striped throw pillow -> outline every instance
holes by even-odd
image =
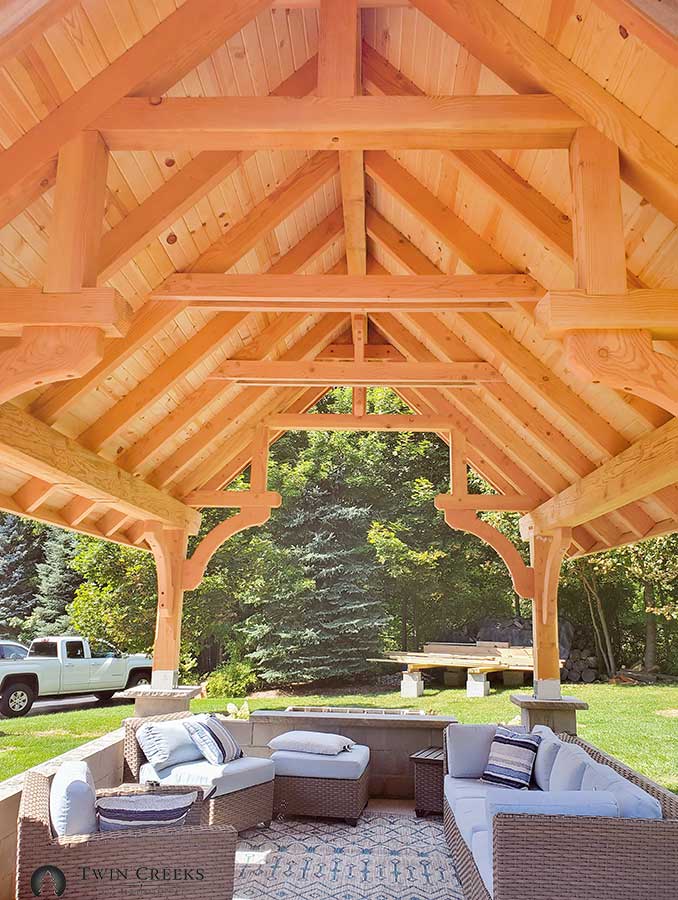
[[[491,746],[487,764],[480,781],[505,787],[520,789],[528,789],[537,752],[542,737],[533,733],[523,734],[512,731],[502,726],[498,726]]]
[[[221,765],[240,758],[244,755],[242,750],[230,732],[216,715],[206,715],[184,721],[184,725],[195,745],[210,763]]]
[[[183,824],[192,805],[197,800],[197,792],[179,794],[154,793],[125,795],[101,798],[96,803],[99,832],[108,832],[151,827],[178,826]]]

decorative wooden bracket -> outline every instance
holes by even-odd
[[[255,507],[243,509],[238,513],[218,525],[207,534],[200,543],[190,558],[186,559],[183,569],[183,590],[192,590],[197,588],[202,580],[207,566],[212,556],[225,541],[236,534],[250,527],[264,524],[271,516],[271,508]]]
[[[526,598],[533,598],[535,593],[534,570],[526,565],[514,544],[503,534],[487,522],[479,519],[476,513],[469,511],[456,511],[445,510],[445,522],[451,528],[468,532],[478,537],[492,547],[504,561],[509,571],[514,589],[519,596]]]
[[[631,331],[611,330],[570,333],[566,335],[564,343],[568,365],[576,373],[590,381],[599,382],[632,393],[666,409],[674,416],[678,416],[678,361],[654,350],[650,331]]]
[[[37,327],[25,327],[20,337],[0,339],[0,402],[5,402],[41,385],[82,376],[97,364],[103,356],[104,334],[100,328],[63,326],[55,327]]]
[[[538,698],[548,700],[555,700],[560,698],[560,660],[558,622],[558,585],[563,558],[571,542],[572,533],[570,528],[559,528],[549,535],[533,534],[530,540],[530,546],[534,584],[533,607],[533,628],[535,693]]]

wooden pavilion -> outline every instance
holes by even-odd
[[[560,697],[556,589],[562,560],[678,530],[678,81],[675,7],[640,0],[49,0],[4,0],[0,7],[0,509],[153,552],[160,582],[153,685],[165,689],[176,685],[183,592],[198,585],[214,550],[237,531],[263,523],[282,499],[266,486],[267,449],[288,429],[423,430],[438,433],[451,447],[451,491],[435,500],[450,526],[488,540],[507,563],[517,593],[534,601],[536,696],[549,701]],[[533,564],[526,566],[515,546],[477,515],[484,509],[518,510]],[[381,418],[366,412],[366,387],[391,385],[413,414]],[[352,416],[308,415],[330,386],[353,387]],[[187,545],[205,507],[233,507],[239,511],[204,537],[188,560]],[[497,492],[479,497],[467,493],[467,465]],[[251,465],[250,490],[234,492],[228,484]]]

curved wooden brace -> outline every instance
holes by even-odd
[[[534,570],[526,565],[514,544],[503,534],[488,523],[478,518],[475,513],[468,511],[445,511],[445,522],[451,528],[468,532],[478,537],[492,547],[504,561],[509,571],[515,591],[522,597],[530,599],[534,598]]]
[[[264,524],[270,518],[271,508],[246,508],[213,528],[202,540],[190,558],[186,559],[183,570],[183,590],[191,590],[196,589],[202,580],[206,568],[212,556],[221,545],[232,536],[250,527]]]
[[[590,381],[601,382],[612,387],[635,394],[665,409],[678,417],[678,361],[658,352],[653,349],[651,332],[638,330],[611,330],[568,333],[564,342],[568,365],[576,373]]]
[[[104,334],[100,328],[64,326],[50,327],[36,326],[24,328],[20,337],[0,339],[0,403],[10,400],[41,385],[82,376],[96,366],[103,356]]]

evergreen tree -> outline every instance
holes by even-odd
[[[36,597],[37,565],[42,559],[42,542],[28,521],[14,515],[5,515],[0,520],[0,636],[17,637],[25,620],[29,617],[35,607]]]
[[[21,629],[22,638],[29,640],[34,637],[67,633],[72,630],[67,607],[73,600],[77,589],[83,578],[74,569],[72,564],[78,549],[78,538],[72,533],[58,528],[47,528],[45,532],[45,537],[43,546],[44,560],[36,565],[37,583],[37,590],[34,610]]]
[[[279,533],[312,585],[289,596],[272,593],[260,603],[258,612],[247,623],[257,648],[250,655],[261,677],[269,683],[290,683],[310,682],[350,676],[364,672],[369,666],[368,659],[379,654],[380,636],[385,620],[381,604],[371,587],[377,564],[365,540],[371,521],[371,509],[351,502],[343,470],[337,467],[327,473],[322,481],[309,487],[298,500]]]

